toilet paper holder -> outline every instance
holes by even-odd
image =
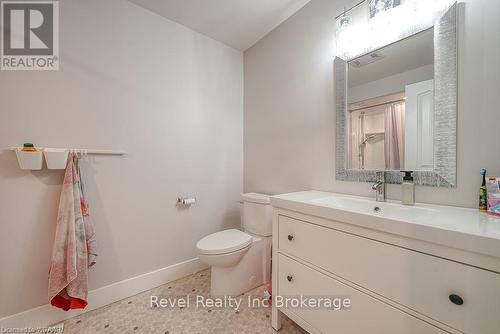
[[[179,197],[177,201],[178,204],[185,205],[191,205],[195,203],[196,202],[196,198],[195,197],[189,198],[191,197]]]

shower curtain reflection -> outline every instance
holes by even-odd
[[[372,106],[368,106],[358,109],[351,109],[349,116],[350,139],[349,164],[348,168],[362,170],[403,170],[405,162],[405,101],[403,97],[402,99]]]
[[[405,145],[404,140],[405,118],[405,102],[390,103],[386,108],[385,117],[385,166],[386,170],[404,170],[404,149]]]

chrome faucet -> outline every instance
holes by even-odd
[[[372,189],[376,191],[376,201],[379,202],[385,202],[386,200],[386,189],[385,176],[385,172],[381,171],[383,172],[376,172],[376,182],[377,183],[373,184]]]

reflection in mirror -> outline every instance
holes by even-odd
[[[348,62],[347,81],[347,130],[348,136],[347,169],[362,170],[411,170],[432,171],[434,166],[434,31],[432,28],[425,31],[354,59]]]

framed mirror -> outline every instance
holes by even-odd
[[[420,185],[446,187],[456,187],[456,155],[457,91],[457,7],[455,3],[433,26],[392,43],[350,59],[336,58],[334,63],[335,71],[336,118],[336,176],[337,180],[367,182],[375,181],[375,171],[386,171],[386,183],[401,183],[403,170],[414,171],[415,182]]]

